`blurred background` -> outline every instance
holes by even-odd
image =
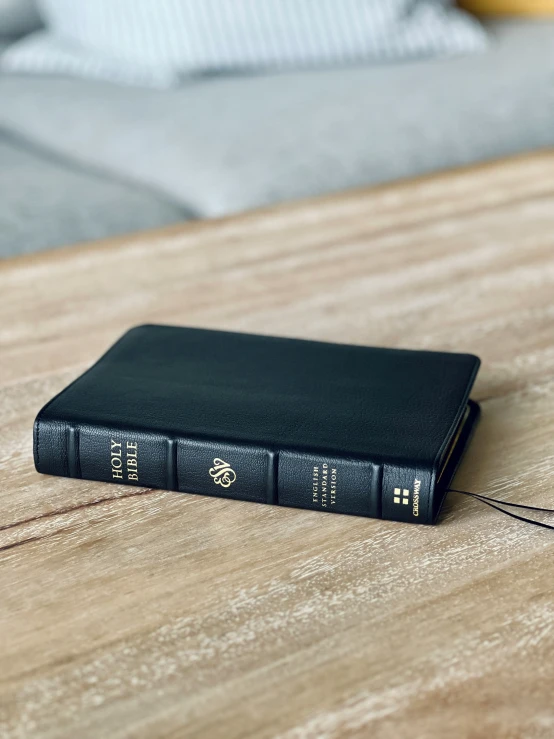
[[[554,143],[554,0],[467,0],[463,7],[447,0],[0,0],[0,255],[6,257],[189,220],[211,218],[311,196],[382,183],[549,146]]]

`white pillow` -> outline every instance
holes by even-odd
[[[449,0],[39,0],[49,31],[23,40],[4,55],[4,67],[16,71],[68,73],[159,86],[175,85],[185,74],[257,70],[362,62],[382,62],[429,55],[465,53],[483,49],[486,35],[476,20],[451,6]]]
[[[31,31],[39,27],[41,22],[35,0],[0,0],[0,38],[15,37]]]

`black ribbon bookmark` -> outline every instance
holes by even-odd
[[[544,513],[554,513],[554,509],[544,508],[509,502],[496,499],[480,494],[467,491],[450,488],[447,492],[455,492],[472,497],[489,506],[517,520],[535,525],[544,528],[554,530],[554,525],[544,523],[533,519],[518,515],[499,506],[529,510]]]

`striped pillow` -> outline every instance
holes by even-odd
[[[484,32],[476,21],[453,7],[448,0],[231,0],[78,0],[39,0],[49,29],[30,36],[12,47],[3,57],[3,67],[15,71],[67,73],[156,86],[171,86],[189,74],[249,70],[271,69],[372,61],[381,62],[428,55],[465,53],[481,49],[485,44]]]

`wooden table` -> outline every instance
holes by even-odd
[[[554,506],[554,153],[543,154],[378,189],[296,204],[216,222],[195,224],[6,262],[0,267],[1,383],[0,737],[134,738],[151,737],[404,738],[554,738],[554,533],[520,523],[452,493],[439,526],[423,527],[41,476],[32,468],[32,420],[42,404],[82,371],[128,327],[144,322],[161,322],[378,345],[475,352],[484,359],[474,396],[482,402],[483,418],[456,482],[469,489],[534,504]]]

